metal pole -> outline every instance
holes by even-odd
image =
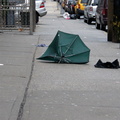
[[[33,32],[35,32],[36,24],[36,9],[35,11],[36,5],[35,7],[36,3],[35,5],[35,0],[34,0],[33,5],[34,3],[33,8],[33,13],[34,11],[33,16],[34,14],[33,19],[34,23],[33,21],[33,25],[34,29],[33,27]]]
[[[58,0],[56,0],[57,6],[57,10],[59,10],[59,5]]]
[[[108,41],[113,41],[113,9],[114,11],[113,4],[113,0],[108,0]]]
[[[34,18],[35,14],[35,1],[34,0],[30,0],[30,35],[33,35],[34,30],[35,26],[34,28],[35,24],[34,22],[35,22]]]

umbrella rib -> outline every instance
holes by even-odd
[[[68,55],[64,57],[69,57],[74,56],[80,54],[82,54],[87,52],[89,51],[85,51],[85,52],[74,54]]]
[[[72,60],[65,58],[64,61],[66,61],[68,63]]]
[[[59,59],[60,57],[56,55],[55,56],[51,55],[48,56],[50,57]]]
[[[68,48],[65,52],[64,54],[66,54],[70,48],[76,40],[78,36],[75,37],[75,38]]]
[[[63,61],[68,63],[72,60],[70,60],[66,58],[60,58],[59,62],[57,63],[61,63],[61,61]]]
[[[59,46],[60,48],[60,56],[62,56],[62,48],[61,47],[63,46]],[[60,40],[60,35],[59,38]]]
[[[60,45],[60,56],[62,56],[62,50]]]

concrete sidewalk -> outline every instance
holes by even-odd
[[[25,91],[29,82],[31,75],[34,58],[35,52],[36,47],[33,45],[37,44],[38,40],[38,36],[22,35],[17,35],[10,33],[1,33],[0,36],[0,120],[15,120],[17,119],[20,107],[20,105],[22,102],[24,97]]]
[[[46,8],[47,6],[48,13],[45,17],[41,18],[36,31],[35,35],[40,35],[39,44],[44,44],[49,45],[53,39],[58,30],[66,32],[80,35],[81,38],[85,43],[91,50],[90,61],[88,64],[83,64],[79,65],[73,64],[62,64],[48,63],[36,60],[34,66],[33,73],[32,77],[27,96],[27,99],[24,110],[24,114],[21,120],[120,120],[120,102],[119,100],[120,96],[119,92],[120,88],[120,79],[119,77],[120,69],[98,69],[94,67],[99,58],[104,61],[112,61],[116,59],[120,59],[120,53],[119,44],[107,42],[107,33],[103,31],[97,30],[95,29],[95,25],[88,25],[83,22],[83,19],[79,20],[67,20],[60,16],[60,11],[56,9],[56,2],[48,0],[46,3]],[[35,57],[36,58],[42,55],[47,48],[45,47],[38,47],[36,52]]]
[[[60,10],[61,9],[57,10],[57,2],[48,0],[46,2],[46,7],[48,11],[48,14],[40,19],[35,32],[34,35],[23,35],[4,33],[0,33],[0,120],[120,120],[120,93],[119,95],[120,88],[120,80],[119,76],[120,72],[120,69],[98,69],[93,66],[99,58],[104,61],[112,61],[116,59],[120,59],[120,49],[118,49],[119,45],[117,43],[113,43],[107,42],[107,33],[103,31],[99,31],[95,29],[95,26],[91,25],[83,24],[83,20],[65,20],[62,16],[61,18]],[[91,50],[90,58],[90,62],[87,64],[76,65],[72,64],[63,64],[47,63],[36,60],[36,58],[42,55],[47,48],[48,47],[35,47],[35,45],[42,44],[49,45],[53,39],[58,30],[66,32],[80,35],[81,38],[85,43]]]

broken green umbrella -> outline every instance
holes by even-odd
[[[79,35],[71,34],[60,31],[58,31],[55,37],[51,43],[48,47],[44,54],[40,57],[36,59],[51,61],[61,63],[87,63],[89,62],[89,58],[90,50],[83,42],[80,38]]]

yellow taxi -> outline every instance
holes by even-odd
[[[80,19],[80,16],[83,15],[84,15],[84,9],[86,5],[88,0],[77,0],[76,3],[75,7],[74,5],[75,13],[78,19]]]

